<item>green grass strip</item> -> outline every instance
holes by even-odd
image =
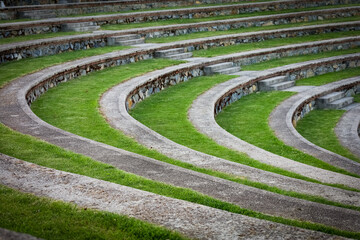
[[[256,32],[268,30],[273,30],[286,28],[306,26],[316,25],[320,24],[335,23],[355,21],[359,21],[359,17],[349,17],[345,18],[339,18],[320,21],[303,22],[297,23],[286,24],[276,25],[257,27],[250,27],[246,28],[232,29],[225,31],[210,31],[198,32],[189,34],[167,37],[163,37],[148,39],[145,41],[148,43],[165,43],[192,39],[208,37],[224,35],[230,34],[234,34],[250,32]]]
[[[279,38],[275,39],[267,40],[259,42],[255,42],[232,45],[224,47],[214,47],[209,49],[193,51],[193,57],[213,57],[217,56],[222,55],[254,50],[266,48],[276,47],[283,46],[291,44],[296,44],[314,41],[318,41],[345,37],[356,36],[360,36],[360,31],[349,31],[347,32],[339,32],[327,33],[315,35],[311,35],[299,37]]]
[[[360,103],[360,94],[357,94],[353,96],[354,98],[354,102],[356,102]]]
[[[334,131],[334,129],[341,117],[345,112],[345,110],[313,110],[302,119],[298,122],[296,128],[299,133],[305,138],[316,145],[338,154],[355,161],[360,162],[360,159],[353,155],[351,152],[341,145]]]
[[[134,75],[135,69],[145,69],[152,66],[153,60],[126,66],[122,68],[105,70],[101,72],[94,73],[83,80],[77,79],[63,84],[45,94],[37,101],[32,104],[33,111],[41,118],[53,125],[76,134],[120,148],[153,158],[192,170],[255,187],[286,195],[329,204],[335,204],[320,198],[297,193],[284,191],[264,184],[252,182],[245,179],[206,169],[199,168],[189,164],[174,160],[162,155],[155,151],[150,150],[139,144],[132,139],[125,136],[122,133],[111,128],[98,112],[98,97],[106,90],[113,85]],[[287,175],[311,181],[318,182],[289,172]],[[280,173],[285,174],[288,172],[271,167],[269,168]],[[235,156],[244,158],[245,156],[234,151]],[[254,166],[262,166],[266,169],[267,165],[258,163]],[[223,76],[222,81],[229,79],[229,76]],[[253,160],[246,158],[250,164]]]
[[[352,77],[359,76],[360,74],[360,67],[355,67],[357,68],[351,68],[343,70],[338,72],[334,72],[312,77],[301,79],[296,81],[296,85],[299,86],[318,86],[337,81],[341,79],[344,79]]]
[[[278,11],[271,11],[257,12],[240,14],[230,15],[223,15],[210,17],[198,18],[188,18],[174,19],[154,21],[128,24],[129,23],[117,24],[105,25],[101,26],[101,29],[106,30],[121,30],[139,28],[159,26],[163,26],[176,24],[180,24],[199,23],[207,21],[213,21],[233,19],[239,18],[252,17],[280,14],[296,12],[309,11],[319,10],[326,9],[338,8],[342,7],[359,6],[359,4],[352,4],[350,5],[337,5],[327,6],[308,8],[294,9],[290,9]]]
[[[40,238],[47,239],[115,239],[133,240],[138,239],[188,239],[180,235],[180,234],[152,224],[132,218],[112,213],[77,207],[76,205],[48,199],[41,197],[37,197],[31,194],[22,193],[4,186],[0,185],[0,227],[19,232],[27,233]]]
[[[67,36],[78,35],[84,34],[90,32],[58,32],[54,33],[45,33],[29,35],[21,36],[6,38],[0,38],[0,45],[3,44],[7,44],[25,41],[34,40],[51,38]]]
[[[55,146],[36,140],[35,139],[12,131],[1,125],[1,135],[4,136],[1,140],[1,152],[16,157],[45,166],[55,168],[61,170],[68,171],[101,179],[118,183],[121,178],[121,184],[126,185],[126,181],[132,187],[137,184],[144,190],[153,187],[148,185],[155,185],[160,192],[169,192],[173,195],[173,193],[184,196],[189,202],[192,195],[187,192],[185,194],[181,194],[178,190],[171,189],[168,191],[167,188],[152,181],[144,183],[143,178],[129,174],[124,178],[125,173],[108,165],[96,162],[95,161],[89,162],[87,158],[76,154],[70,153]],[[310,224],[311,229],[324,229],[323,226]],[[333,229],[325,227],[329,233],[333,233]],[[275,217],[276,221],[286,222],[289,220],[284,221]],[[360,210],[355,207],[347,206],[355,210]],[[57,156],[63,154],[65,153],[65,157]],[[294,221],[290,221],[294,224],[298,224]],[[137,69],[142,69],[141,67],[137,66]],[[222,208],[225,210],[230,206]],[[254,216],[259,216],[257,212]],[[341,232],[340,234],[350,234]],[[218,202],[214,205],[219,206]],[[85,92],[89,89],[83,89]],[[204,201],[208,203],[209,199]],[[240,211],[234,211],[235,212],[240,213]],[[249,210],[241,210],[247,212]],[[63,83],[58,88],[64,85]],[[68,83],[76,81],[74,80]],[[47,96],[48,94],[43,95]]]
[[[235,213],[290,225],[332,234],[360,239],[360,234],[341,230],[319,224],[287,219],[271,216],[242,208],[236,205],[221,201],[196,192],[192,190],[176,187],[162,183],[153,181],[131,174],[125,172],[106,164],[95,161],[88,157],[73,153],[30,136],[13,131],[1,124],[0,125],[0,152],[18,158],[43,166],[55,169],[87,176],[131,187],[170,197],[184,200],[216,208]],[[9,216],[8,206],[5,201],[1,201],[0,212],[0,216],[4,216],[0,222],[0,226],[6,228],[35,234],[37,228],[29,232],[29,228],[35,224],[39,224],[42,227],[37,218],[33,218],[30,214],[25,220],[23,214],[16,214]],[[53,219],[55,214],[47,212],[53,212],[50,206],[44,206],[44,216],[39,214],[38,207],[34,214],[45,219],[48,218]],[[142,226],[140,222],[135,223],[140,226],[135,229],[129,229],[132,234],[142,234],[137,231],[142,231]],[[37,207],[29,196],[24,196],[22,202],[30,202],[33,206]],[[57,232],[61,227],[56,220],[57,227],[52,230]],[[4,199],[9,199],[9,202],[16,203],[8,195]],[[359,210],[358,207],[351,207],[355,210]],[[25,212],[21,206],[19,211]],[[84,228],[87,229],[88,225],[85,224]],[[113,213],[107,216],[114,216]],[[3,198],[0,193],[0,199]],[[74,216],[75,220],[79,219]],[[89,220],[87,223],[93,222]],[[113,228],[109,228],[111,232]],[[4,191],[11,191],[6,189]],[[48,234],[44,232],[41,234]]]
[[[290,92],[284,92],[274,91],[272,92],[262,92],[247,96],[225,108],[216,118],[217,123],[228,132],[241,139],[256,146],[284,157],[288,158],[307,164],[318,167],[324,168],[329,165],[319,160],[296,149],[285,144],[275,136],[273,131],[268,124],[268,120],[269,116],[276,106],[280,104],[281,102],[294,94]]]
[[[130,47],[120,46],[107,46],[109,47],[98,48],[94,48],[87,50],[83,50],[72,52],[66,52],[50,56],[46,56],[37,58],[28,58],[16,61],[5,63],[0,65],[0,88],[5,84],[10,81],[23,75],[31,73],[50,66],[81,58],[93,56],[110,52],[115,51],[127,49]]]
[[[360,52],[360,48],[353,48],[351,49],[342,50],[323,52],[318,54],[304,55],[295,56],[283,58],[275,59],[250,65],[242,66],[242,70],[249,70],[256,71],[268,69],[282,66],[294,63],[302,62],[324,58],[343,55],[348,54],[358,53]]]

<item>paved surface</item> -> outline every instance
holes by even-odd
[[[182,233],[190,237],[201,239],[297,239],[306,239],[310,238],[321,239],[342,239],[339,237],[302,229],[231,213],[184,201],[178,200],[123,186],[87,177],[46,168],[0,154],[0,183],[9,187],[33,194],[76,204],[81,207],[96,209],[129,216],[163,226]]]
[[[342,145],[350,150],[353,154],[359,158],[360,158],[360,138],[358,134],[358,130],[360,122],[360,104],[357,104],[357,107],[355,107],[344,113],[334,130],[339,140]]]
[[[98,56],[63,64],[18,79],[8,85],[0,91],[0,107],[2,115],[0,117],[2,122],[18,131],[35,136],[65,148],[94,158],[113,165],[130,172],[153,179],[167,179],[170,183],[171,181],[185,182],[184,179],[188,180],[188,185],[191,181],[193,185],[198,185],[200,177],[207,180],[213,177],[206,176],[163,163],[102,144],[70,134],[46,124],[37,118],[30,110],[25,101],[24,96],[27,91],[43,79],[65,68],[70,68],[73,66],[84,64],[103,57],[104,56]],[[346,229],[358,230],[358,222],[354,224],[353,220],[359,218],[356,212],[349,210],[326,206],[324,208],[319,204],[315,204],[312,210],[310,208],[306,210],[310,215],[320,215],[314,217],[320,219],[312,221],[318,221]],[[219,195],[227,196],[231,195],[229,191],[222,193],[218,190],[230,186],[226,184],[235,184],[219,179],[210,191],[219,192]],[[258,190],[251,192],[250,188],[241,186],[242,193],[250,194],[248,202],[252,195],[253,205],[258,208],[259,202],[254,201]],[[342,190],[334,189],[330,195],[335,195],[340,192],[340,198],[346,196],[347,192]],[[246,167],[242,167],[240,171],[249,172],[254,175],[253,169]],[[303,202],[300,200],[294,200],[293,204],[288,205],[288,213],[291,206],[299,206],[294,202]],[[326,216],[319,214],[313,214],[316,208],[320,209]],[[268,174],[269,179],[277,179],[276,174]],[[308,207],[314,203],[307,203],[302,206]],[[276,208],[282,199],[278,197]],[[353,204],[360,198],[356,197],[354,201],[350,200]],[[276,194],[267,193],[269,198]],[[240,189],[235,187],[232,191],[239,191]],[[16,182],[11,184],[28,184]],[[343,215],[347,220],[341,221]],[[282,182],[283,186],[290,182]],[[114,56],[114,54],[109,54],[105,56]],[[210,181],[201,184],[207,185]],[[334,222],[334,217],[339,220]],[[349,221],[352,221],[352,226],[350,226]],[[262,203],[267,202],[263,198]],[[308,219],[304,213],[302,216]],[[215,58],[215,62],[220,58]],[[203,64],[194,62],[193,64]],[[156,209],[155,205],[151,208]],[[300,206],[299,211],[303,210]],[[264,173],[261,170],[260,175]],[[286,201],[290,199],[285,197]],[[178,173],[179,178],[176,177]]]
[[[271,114],[269,121],[269,125],[274,131],[278,138],[286,144],[294,147],[304,152],[333,165],[345,169],[350,172],[360,175],[360,164],[354,161],[344,157],[322,148],[312,143],[303,137],[297,132],[292,123],[292,117],[297,108],[306,100],[318,96],[323,93],[329,93],[349,84],[357,81],[360,85],[360,77],[355,77],[317,87],[305,92],[300,93],[289,98],[282,102]]]
[[[60,68],[56,66],[15,80],[0,90],[0,112],[2,112],[0,119],[4,124],[20,132],[34,136],[69,150],[91,157],[96,160],[110,164],[118,168],[144,177],[178,186],[190,188],[203,193],[238,205],[242,207],[274,215],[317,222],[346,229],[359,229],[360,223],[346,224],[349,220],[360,218],[359,212],[313,203],[268,192],[238,184],[188,170],[135,154],[100,143],[74,135],[53,127],[37,118],[31,111],[25,100],[24,95],[35,84],[43,77],[53,74],[49,69]],[[338,189],[322,186],[317,187],[313,184],[308,185],[302,181],[293,181],[298,183],[293,188],[303,184],[308,188],[308,192],[314,191],[312,186],[320,191],[326,191],[326,195],[359,205],[359,195]],[[236,163],[227,163],[227,161],[220,159],[223,163],[213,161],[213,165],[224,166],[235,169],[239,169]],[[282,181],[284,185],[288,185],[290,181],[275,174],[268,173],[269,178],[265,179]],[[263,171],[255,170],[251,174],[256,174],[262,179]],[[239,168],[242,172],[250,171],[251,167]],[[64,67],[74,63],[64,63]],[[207,159],[198,159],[202,162]],[[174,70],[179,66],[173,66]],[[207,167],[207,163],[202,166]],[[340,195],[335,197],[336,193]]]
[[[214,118],[214,107],[217,100],[230,90],[242,84],[245,84],[250,81],[254,80],[259,77],[279,75],[289,69],[295,68],[301,66],[305,66],[306,64],[319,63],[327,59],[323,59],[280,67],[257,73],[257,76],[251,77],[240,77],[218,85],[198,97],[194,102],[188,113],[188,117],[195,127],[202,133],[208,136],[214,140],[219,144],[235,150],[248,154],[250,157],[265,163],[307,176],[324,182],[340,183],[348,186],[351,185],[358,189],[360,182],[358,179],[306,165],[274,154],[254,146],[232,135],[220,127],[216,122]],[[337,58],[341,61],[341,55],[340,57],[328,58],[327,60],[330,61]],[[350,167],[357,166],[357,164],[352,161]],[[284,112],[283,114],[279,116],[284,116]]]
[[[313,88],[315,87],[313,86],[295,86],[282,90],[283,91],[298,92],[305,92],[312,89]]]
[[[337,201],[346,201],[347,197],[337,191],[333,193],[334,189],[325,186],[311,183],[290,178],[260,170],[205,154],[191,149],[176,143],[164,137],[145,126],[130,116],[126,110],[124,103],[129,93],[135,88],[160,76],[182,68],[186,68],[190,66],[189,64],[184,64],[149,73],[122,83],[114,87],[102,95],[100,102],[101,110],[109,123],[115,128],[134,138],[140,143],[148,147],[156,150],[172,158],[204,168],[208,168],[234,175],[244,177],[250,180],[260,182],[283,189],[293,191],[320,196]],[[273,161],[277,162],[285,160],[289,162],[290,170],[294,169],[299,173],[307,174],[319,180],[333,182],[331,183],[340,182],[344,184],[350,184],[352,187],[359,188],[360,181],[354,178],[316,168],[271,154]],[[257,148],[245,142],[246,146],[241,150],[252,156],[263,159],[268,159],[270,154],[262,149]],[[204,126],[210,126],[206,128],[212,132],[217,131],[219,127],[217,124],[213,126],[206,122]],[[193,111],[203,117],[208,116],[203,111],[203,106],[199,109]],[[206,107],[209,113],[213,114],[213,108]],[[207,98],[204,102],[206,106],[210,106]],[[218,90],[226,91],[219,85]],[[209,95],[214,97],[216,90]],[[234,80],[235,85],[240,82]],[[220,128],[219,131],[225,131]]]
[[[20,233],[12,231],[6,229],[0,228],[0,240],[42,240],[39,238],[37,238],[28,234]]]

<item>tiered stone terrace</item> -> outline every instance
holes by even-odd
[[[183,48],[186,53],[204,49],[256,42],[279,38],[287,38],[335,32],[357,31],[360,27],[360,21],[343,22],[227,35],[161,44],[142,44],[137,47],[72,61],[49,67],[13,80],[0,88],[0,122],[18,132],[30,135],[70,151],[84,155],[122,170],[156,181],[189,189],[252,211],[289,220],[306,221],[336,229],[333,235],[322,232],[282,224],[159,195],[84,176],[43,167],[0,153],[0,184],[26,192],[72,203],[84,208],[88,207],[130,216],[175,230],[191,238],[204,239],[250,239],[254,238],[273,239],[341,239],[341,231],[351,232],[353,237],[360,238],[360,165],[356,162],[311,144],[297,133],[294,127],[299,119],[316,107],[316,99],[328,93],[341,90],[353,95],[360,92],[360,79],[356,77],[321,86],[295,95],[282,103],[271,115],[269,124],[281,140],[347,172],[344,174],[307,165],[261,149],[235,137],[218,126],[213,117],[227,106],[245,96],[259,91],[259,81],[278,76],[285,76],[285,81],[293,81],[310,76],[360,67],[360,54],[356,53],[319,59],[260,71],[248,72],[236,70],[234,78],[214,87],[197,98],[188,112],[188,118],[199,132],[210,137],[220,145],[246,154],[254,160],[297,174],[312,181],[303,180],[256,168],[199,152],[174,142],[153,131],[131,117],[128,111],[150,96],[172,86],[204,75],[211,66],[226,63],[239,69],[244,66],[280,58],[332,52],[337,50],[358,49],[360,44],[359,36],[301,43],[236,53],[209,58],[190,59],[185,63],[154,71],[119,84],[103,94],[99,102],[102,113],[112,127],[135,139],[141,144],[173,159],[204,169],[293,192],[320,197],[333,204],[327,204],[281,194],[177,166],[88,139],[54,127],[38,118],[30,109],[31,104],[50,89],[61,83],[108,68],[124,65],[156,57],[158,51]],[[263,3],[243,3],[234,5],[118,14],[114,15],[55,19],[5,24],[0,24],[2,37],[15,37],[20,35],[59,31],[62,23],[93,21],[97,26],[111,23],[159,21],[164,18],[183,18],[238,14],[240,18],[226,20],[115,31],[104,31],[85,34],[0,45],[1,64],[11,64],[20,59],[58,54],[62,52],[108,46],[109,37],[138,33],[144,39],[187,34],[204,31],[221,31],[252,26],[279,25],[289,23],[358,16],[360,8],[356,6],[254,17],[242,18],[240,13],[343,4],[359,3],[351,0],[315,1],[299,1],[270,1]],[[357,105],[344,116],[345,123],[340,122],[337,131],[344,144],[352,143],[350,150],[356,153],[359,148],[359,122]],[[83,3],[78,6],[87,6],[89,11],[106,11],[107,6],[119,6],[115,10],[146,8],[151,5],[140,1],[124,3],[119,1],[93,9],[99,3]],[[3,8],[9,18],[15,18],[13,12],[23,9],[34,11],[43,7]],[[73,13],[66,9],[75,5],[50,6],[46,9],[56,9],[56,14]],[[154,7],[185,5],[183,1],[159,1]],[[205,3],[219,3],[219,1],[208,1]]]

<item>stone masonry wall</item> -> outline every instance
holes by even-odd
[[[125,14],[121,14],[110,16],[101,16],[90,18],[82,18],[71,20],[71,22],[77,22],[92,21],[98,26],[109,24],[144,22],[163,20],[185,18],[191,18],[208,17],[220,15],[237,14],[245,12],[264,11],[266,10],[271,11],[274,7],[279,6],[276,10],[309,7],[325,4],[329,2],[325,0],[319,0],[312,3],[305,2],[289,1],[287,5],[286,2],[280,4],[274,5],[267,3],[262,6],[251,6],[245,7],[242,5],[237,5],[230,8],[226,7],[220,7],[204,8],[208,10],[201,11],[197,8],[180,11],[165,11]],[[240,21],[229,20],[219,25],[218,30],[225,30],[243,27],[274,25],[288,23],[311,21],[344,17],[356,16],[360,15],[358,8],[354,7],[345,10],[340,8],[323,10],[323,13],[316,12],[301,14],[289,14],[289,19],[285,18],[271,17],[258,17],[260,21],[250,21],[246,20]],[[70,20],[64,20],[60,21],[56,21],[42,22],[41,24],[28,22],[24,24],[0,24],[0,38],[11,37],[25,35],[45,33],[56,32],[61,31],[61,24],[68,22]],[[197,24],[205,29],[196,28],[187,30],[188,33],[202,31],[218,31],[212,26],[218,26],[215,24]],[[355,0],[336,0],[340,3],[350,1],[357,1]],[[172,31],[174,35],[188,34],[180,32],[177,34]],[[171,28],[169,32],[171,35]]]
[[[360,67],[360,59],[356,58],[348,59],[342,61],[338,61],[315,64],[309,66],[305,68],[288,70],[285,72],[281,73],[282,75],[286,74],[288,80],[297,80],[310,77],[317,75],[321,75],[326,73],[339,71],[344,70],[349,68]],[[270,77],[262,77],[250,82],[245,85],[242,85],[230,91],[220,99],[217,102],[215,106],[214,111],[215,116],[222,111],[225,107],[238,100],[242,97],[251,93],[258,91],[257,82],[264,79],[268,78]],[[293,125],[296,126],[296,122],[302,118],[308,113],[312,110],[317,108],[315,99],[330,92],[325,92],[323,94],[310,99],[302,104],[293,115]],[[358,83],[354,85],[345,86],[337,91],[346,91],[346,96],[350,96],[355,94],[360,93],[360,84]]]
[[[156,8],[190,6],[202,4],[214,4],[248,2],[250,1],[222,0],[204,0],[178,1],[171,1],[167,0],[165,1],[118,1],[86,3],[82,3],[63,5],[37,6],[18,7],[6,8],[1,10],[0,15],[2,19],[14,19],[18,17],[26,18],[26,12],[37,12],[40,14],[44,12],[52,14],[59,17],[62,16],[84,14],[102,12],[113,12],[137,10]],[[282,3],[271,2],[267,3],[256,3],[256,6],[246,5],[245,3],[243,7],[231,7],[214,10],[206,10],[196,13],[197,10],[189,8],[188,12],[164,15],[163,19],[180,18],[178,17],[185,18],[210,16],[242,13],[262,11],[268,11],[299,8],[344,4],[359,3],[355,0],[304,0],[300,1],[291,1],[293,2],[282,1]],[[138,18],[129,18],[121,22],[133,21],[138,22],[144,20],[142,16]],[[29,14],[28,18],[37,18],[36,14]],[[38,1],[45,1],[43,0],[27,0],[37,2],[40,4],[45,4]],[[5,3],[7,7],[11,5]]]
[[[132,93],[128,96],[126,104],[127,109],[133,108],[136,104],[152,94],[157,92],[169,86],[175,85],[180,82],[187,81],[193,77],[198,76],[204,76],[203,67],[195,67],[192,69],[188,69],[185,71],[178,71],[177,73],[163,76],[135,89]],[[269,60],[282,57],[300,55],[304,55],[308,54],[334,50],[341,48],[346,48],[345,44],[336,44],[331,46],[330,45],[316,46],[309,48],[294,49],[285,51],[274,52],[267,54],[260,54],[256,56],[250,57],[244,57],[237,59],[232,59],[236,65],[243,65],[252,64]],[[258,90],[257,83],[253,82],[251,85],[243,87],[237,92],[235,92],[239,89],[234,90],[234,95],[229,95],[224,97],[219,103],[215,109],[216,114],[221,111],[223,107],[229,104],[243,96],[249,94]],[[355,44],[360,47],[360,40]],[[351,47],[353,45],[348,43],[347,47]],[[289,78],[290,79],[294,78],[291,75]],[[301,74],[298,75],[302,76]]]
[[[360,30],[360,24],[348,24],[350,25],[339,27],[334,27],[326,26],[308,29],[302,29],[286,31],[276,31],[268,33],[248,35],[235,37],[224,38],[220,40],[209,40],[200,42],[195,40],[193,43],[179,46],[173,46],[173,48],[180,47],[185,47],[187,51],[191,51],[211,48],[212,47],[226,46],[245,43],[258,42],[270,39],[277,38],[293,37],[332,32],[343,31],[349,31]],[[29,47],[30,46],[19,47],[8,49],[0,52],[0,63],[31,57],[37,57],[57,54],[62,52],[80,50],[84,50],[92,48],[103,47],[107,45],[107,35],[102,35],[98,37],[74,39],[70,41],[55,42],[50,44],[42,44]]]

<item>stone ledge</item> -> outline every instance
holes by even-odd
[[[131,153],[71,134],[45,123],[36,117],[29,108],[24,98],[25,94],[35,86],[49,78],[63,74],[67,74],[71,68],[79,68],[91,62],[98,61],[104,63],[105,56],[98,56],[79,60],[48,68],[39,72],[22,77],[11,83],[0,90],[0,104],[1,112],[5,114],[0,116],[1,122],[10,127],[23,133],[29,134],[62,147],[107,163],[119,168],[142,176],[161,181],[174,183],[178,179],[178,184],[182,186],[186,183],[187,187],[195,185],[199,188],[198,181],[194,181],[195,178],[201,176],[203,185],[205,179],[211,179],[212,183],[217,182],[227,182],[228,186],[219,188],[226,190],[232,184],[225,180],[215,178],[194,172]],[[298,180],[293,180],[285,177],[244,166],[236,169],[241,169],[245,174],[249,172],[257,173],[258,177],[263,178],[270,177],[265,180],[283,179],[283,184],[288,186],[290,182],[300,182],[305,186],[315,186],[315,190],[311,187],[307,190],[313,192],[320,188],[328,194],[330,189],[331,194],[341,193],[340,198],[345,196],[350,193],[344,190],[331,188],[327,186],[323,186]],[[350,194],[347,198],[348,202],[353,197],[359,199],[357,194]],[[351,185],[352,178],[346,176],[341,176]],[[234,193],[241,193],[240,187],[244,189],[249,187],[238,185],[238,189]],[[345,211],[347,216],[353,219],[349,211],[345,209],[340,212]],[[331,221],[329,224],[342,223],[345,221]],[[228,166],[240,166],[240,164],[232,163],[228,163]],[[330,214],[330,210],[323,213],[337,216],[341,213]],[[316,208],[322,209],[321,205],[316,205]],[[174,66],[172,71],[176,71],[177,66]],[[174,179],[175,175],[183,177]],[[290,209],[286,207],[285,214]],[[211,190],[207,187],[204,187],[205,190]],[[251,190],[254,191],[262,192],[262,190]],[[207,181],[204,186],[209,186]],[[219,167],[219,161],[215,164]],[[273,209],[278,211],[279,207]],[[336,178],[337,174],[332,174]],[[266,196],[271,196],[268,192]],[[264,198],[265,193],[261,194]],[[255,206],[260,207],[259,203]]]
[[[328,24],[291,28],[276,30],[271,30],[259,32],[254,32],[219,36],[196,39],[175,42],[163,44],[158,44],[157,50],[162,50],[174,48],[186,48],[188,52],[191,51],[223,46],[253,42],[257,42],[269,39],[278,38],[291,37],[340,31],[345,31],[360,30],[360,21],[355,22]],[[107,38],[110,36],[116,36],[118,33],[125,34],[129,32],[120,31],[117,33],[108,33],[86,34],[78,36],[65,37],[61,37],[53,39],[38,40],[2,45],[0,45],[0,63],[30,57],[35,57],[55,54],[61,52],[105,46],[107,45]]]
[[[29,134],[72,151],[89,156],[97,160],[111,164],[121,169],[149,178],[164,181],[163,177],[170,176],[174,176],[174,172],[171,173],[171,169],[180,169],[177,167],[134,154],[83,138],[66,132],[51,126],[38,119],[31,111],[24,97],[28,93],[37,89],[41,92],[47,90],[43,87],[53,79],[62,76],[68,80],[67,75],[73,77],[79,76],[70,72],[81,72],[88,68],[94,70],[100,70],[106,67],[110,67],[122,58],[128,57],[130,61],[135,59],[134,54],[137,50],[127,50],[127,51],[102,55],[74,61],[51,67],[40,71],[17,79],[0,90],[0,105],[2,114],[0,117],[2,122],[6,125],[25,134]],[[297,191],[302,191],[309,194],[319,194],[325,198],[336,199],[339,201],[350,201],[349,199],[359,199],[357,195],[349,194],[345,191],[303,181],[282,176],[228,161],[217,159],[211,164],[216,167],[220,171],[228,170],[228,173],[247,178],[254,181],[258,181],[289,190]],[[326,179],[332,183],[345,182],[351,186],[360,189],[359,182],[353,182],[353,178],[332,173],[332,179]],[[200,167],[211,168],[210,163],[202,160],[200,161],[195,161],[194,164],[198,163]],[[183,179],[194,179],[193,173],[191,178],[189,175]],[[138,51],[138,57],[146,51]],[[178,66],[174,66],[172,71],[177,71]],[[171,178],[166,181],[173,181],[177,179]],[[170,169],[168,174],[164,174],[167,169]],[[137,166],[145,166],[141,169]],[[182,170],[182,172],[188,172],[188,170]],[[216,62],[220,59],[216,57]],[[122,162],[117,160],[122,158]],[[180,184],[185,184],[182,180]]]
[[[312,21],[320,19],[329,19],[343,17],[358,16],[360,13],[360,7],[347,7],[343,8],[338,8],[308,11],[264,16],[240,18],[227,20],[209,21],[207,22],[171,25],[160,27],[154,27],[133,29],[134,32],[140,33],[144,32],[148,34],[155,31],[152,29],[157,29],[160,31],[171,31],[167,34],[175,34],[174,31],[188,29],[187,31],[195,31],[191,28],[196,28],[196,31],[213,31],[233,29],[244,27],[284,24],[297,22]],[[44,20],[19,23],[12,23],[0,24],[0,37],[4,38],[25,35],[56,32],[61,31],[61,24],[68,22],[94,22],[95,25],[100,25],[112,23],[117,23],[118,15],[109,15],[105,17],[96,17],[70,18],[65,21],[55,20]],[[178,35],[185,34],[180,32],[179,31]],[[147,37],[157,37],[155,36],[149,36]]]
[[[263,220],[232,213],[185,201],[162,196],[109,182],[40,166],[0,154],[0,181],[3,185],[40,196],[75,204],[80,207],[85,207],[125,215],[153,223],[184,234],[189,237],[200,239],[236,239],[240,236],[247,238],[258,238],[269,239],[273,238],[286,239],[304,239],[309,237],[319,239],[345,239],[340,237]]]
[[[350,172],[360,175],[360,164],[354,161],[317,146],[306,139],[299,134],[294,127],[299,119],[300,119],[313,109],[316,108],[316,104],[315,99],[332,92],[347,90],[355,93],[360,91],[360,77],[355,77],[317,87],[307,91],[295,95],[281,103],[272,113],[269,119],[269,124],[279,139],[285,143],[315,157],[331,164],[345,169]],[[360,59],[359,57],[353,62],[346,61],[330,63],[325,67],[321,70],[330,72],[349,67],[360,67]],[[302,71],[302,74],[310,76],[320,70],[309,69],[312,71]],[[335,70],[333,69],[337,66]]]
[[[360,158],[360,104],[356,107],[351,109],[344,113],[334,130],[340,142],[344,147],[349,149],[353,154],[359,158]]]

